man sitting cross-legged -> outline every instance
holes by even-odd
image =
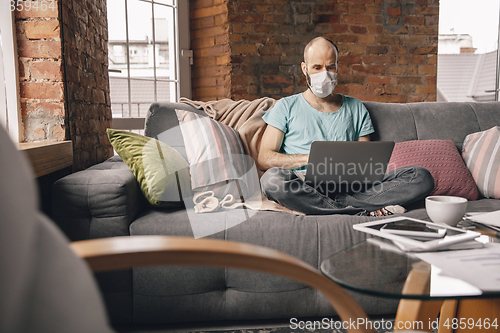
[[[421,167],[405,167],[386,173],[382,182],[357,192],[338,192],[327,194],[306,183],[300,175],[308,161],[312,141],[370,141],[370,134],[374,132],[369,114],[360,100],[333,92],[337,82],[338,64],[338,47],[331,41],[322,37],[317,37],[307,44],[304,51],[304,62],[300,65],[307,81],[308,88],[305,92],[280,99],[262,118],[268,125],[263,136],[258,160],[259,168],[266,171],[261,179],[262,190],[266,197],[290,209],[309,214],[350,214],[380,216],[406,212],[403,206],[423,198],[431,192],[434,186],[434,181],[429,171]]]

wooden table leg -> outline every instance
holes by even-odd
[[[394,331],[411,330],[429,332],[433,330],[433,322],[435,322],[444,301],[427,301],[402,299],[399,304],[395,320]],[[404,286],[402,294],[429,294],[430,290],[430,274],[431,270],[430,266],[424,263],[417,263],[410,272]]]
[[[466,299],[458,301],[446,301],[441,312],[440,321],[439,333],[452,333],[475,332],[486,332],[491,333],[496,332],[500,332],[500,299]],[[446,309],[447,302],[450,303]]]
[[[437,328],[439,333],[456,333],[477,332],[500,333],[500,299],[473,299],[438,301],[426,301],[402,299],[399,305],[396,316],[394,331],[410,330],[430,332]],[[430,273],[431,267],[422,262],[414,265],[405,283],[402,293],[415,295],[420,294],[429,294],[430,290]],[[438,329],[436,320],[440,312],[439,327]]]
[[[458,300],[446,300],[443,304],[440,314],[439,328],[438,333],[453,333],[453,330],[451,326],[444,326],[445,323],[447,319],[450,320],[456,316],[456,313],[458,304]]]

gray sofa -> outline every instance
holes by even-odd
[[[163,323],[226,320],[256,320],[298,317],[320,317],[334,315],[333,311],[324,298],[315,291],[298,283],[268,275],[230,269],[175,267],[163,268],[141,268],[97,275],[113,323]],[[152,208],[144,198],[132,173],[119,157],[115,156],[107,161],[63,178],[53,185],[54,219],[71,240],[130,235],[170,235],[193,236],[185,209]],[[255,244],[280,250],[319,268],[320,262],[335,253],[364,240],[365,234],[352,230],[352,225],[374,218],[343,215],[319,216],[298,216],[279,212],[261,211],[246,221],[209,237]],[[376,132],[371,136],[372,140],[388,140],[398,142],[411,140],[446,139],[454,141],[459,150],[466,135],[500,125],[500,103],[433,103],[391,104],[364,102],[370,113]],[[154,137],[170,128],[172,134],[166,143],[184,154],[183,143],[174,109],[178,108],[203,114],[186,104],[152,104],[146,121],[145,135]],[[395,314],[398,300],[384,299],[353,293],[353,297],[358,301],[369,315]],[[500,200],[481,199],[470,203],[468,211],[486,211],[500,209]],[[422,203],[418,203],[405,214],[418,218],[427,218]],[[226,212],[226,222],[232,213]]]

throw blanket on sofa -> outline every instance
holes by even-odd
[[[198,109],[203,109],[208,116],[218,121],[235,129],[239,134],[247,152],[257,162],[261,140],[267,124],[263,121],[262,117],[268,110],[274,106],[277,101],[271,98],[264,97],[253,101],[243,100],[235,101],[228,99],[207,102],[195,101],[185,98],[181,98],[179,102],[188,104]],[[257,201],[255,195],[248,199],[244,204],[236,202],[234,198],[226,198],[219,200],[213,196],[213,192],[207,191],[208,192],[198,193],[194,202],[196,211],[201,212],[213,211],[221,207],[226,209],[230,209],[244,206],[251,209],[269,210],[292,213],[299,215],[305,215],[302,213],[290,210],[266,198],[261,194]],[[263,174],[258,169],[259,177]]]

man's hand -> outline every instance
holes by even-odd
[[[268,125],[263,135],[257,162],[259,169],[264,170],[274,167],[279,167],[289,169],[297,168],[307,164],[309,156],[308,154],[290,155],[279,153],[279,151],[283,142],[284,134],[282,131],[270,125]]]

